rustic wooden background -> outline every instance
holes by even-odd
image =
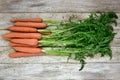
[[[120,80],[120,19],[118,19],[118,26],[113,28],[115,29],[114,30],[117,34],[111,44],[112,49],[113,53],[113,57],[112,60],[109,60],[109,57],[100,58],[98,54],[94,59],[87,58],[89,59],[85,60],[87,61],[87,65],[85,67],[83,71],[78,71],[79,67],[80,67],[79,62],[76,61],[71,59],[69,63],[65,62],[67,57],[53,56],[40,56],[34,57],[18,58],[12,59],[7,56],[9,52],[13,52],[14,50],[10,47],[8,46],[8,42],[1,38],[3,34],[8,32],[9,31],[5,30],[7,26],[13,25],[8,21],[11,19],[21,18],[40,17],[47,19],[66,20],[68,19],[68,17],[74,14],[81,18],[87,18],[90,12],[103,11],[113,11],[117,12],[117,13],[120,18],[120,0],[0,0],[0,80]]]

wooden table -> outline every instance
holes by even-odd
[[[88,16],[90,12],[103,11],[113,11],[117,12],[117,13],[120,18],[120,0],[0,0],[0,80],[120,80],[120,19],[116,20],[118,21],[118,26],[113,28],[115,29],[114,30],[117,34],[111,44],[112,49],[113,53],[113,57],[112,60],[109,60],[109,57],[100,58],[98,54],[94,59],[87,58],[87,64],[84,69],[83,71],[78,71],[79,67],[80,67],[79,62],[76,61],[71,59],[69,63],[66,62],[67,57],[53,56],[43,56],[16,58],[13,59],[8,57],[8,53],[15,51],[10,47],[8,45],[8,41],[5,41],[2,37],[2,35],[10,31],[5,30],[8,26],[12,25],[9,21],[10,19],[23,18],[41,17],[45,19],[65,20],[67,20],[71,15],[75,15],[81,18],[82,19],[88,17]]]

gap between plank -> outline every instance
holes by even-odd
[[[79,64],[79,62],[69,62],[65,61],[67,62],[59,62],[47,63],[0,63],[1,64]],[[120,62],[87,62],[87,64],[120,64]]]

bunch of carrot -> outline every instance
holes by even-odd
[[[81,70],[83,69],[85,64],[86,64],[85,60],[88,56],[89,57],[93,58],[96,54],[100,54],[101,56],[102,57],[106,55],[109,55],[110,59],[112,58],[112,51],[110,45],[110,43],[113,39],[115,35],[112,24],[117,24],[117,23],[116,19],[118,18],[117,14],[114,12],[102,12],[98,13],[91,13],[88,18],[81,20],[74,16],[69,18],[69,21],[65,21],[61,22],[54,20],[42,20],[41,18],[37,18],[21,19],[11,20],[11,22],[15,25],[7,29],[13,32],[8,33],[3,36],[3,37],[11,42],[8,44],[14,48],[16,52],[12,53],[9,54],[9,57],[20,57],[31,56],[42,55],[42,53],[45,53],[55,55],[68,56],[68,60],[70,58],[75,58],[75,59],[80,61],[81,66],[79,70]],[[58,27],[50,29],[45,29],[45,28],[50,25],[54,25]],[[43,49],[44,45],[45,46],[51,47],[48,49]],[[52,34],[50,35],[42,35],[44,34]],[[48,22],[47,24],[43,22]]]
[[[11,21],[13,24],[14,25],[7,28],[7,29],[11,31],[12,32],[7,33],[3,35],[3,38],[10,41],[9,44],[9,45],[13,47],[13,49],[17,52],[9,53],[9,57],[13,58],[17,57],[21,57],[30,56],[42,55],[42,49],[40,48],[38,48],[38,46],[42,46],[38,43],[38,40],[42,38],[42,34],[50,34],[52,33],[46,30],[44,30],[48,25],[46,23],[45,24],[41,18],[27,18],[25,19],[21,19],[11,20]]]

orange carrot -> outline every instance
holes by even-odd
[[[41,39],[42,37],[40,33],[23,33],[13,32],[9,32],[11,33],[7,33],[3,35],[3,38],[8,40],[16,38],[21,39],[19,38],[28,39]]]
[[[12,47],[17,51],[29,53],[41,53],[42,51],[42,49],[40,48],[26,47]]]
[[[36,39],[11,39],[11,42],[20,44],[24,44],[33,46],[37,46],[38,44],[38,40]]]
[[[33,46],[24,44],[20,44],[11,42],[9,42],[9,46],[16,47],[38,47],[38,45]]]
[[[14,53],[10,53],[7,55],[11,58],[23,57],[36,56],[44,54],[42,53],[32,53],[32,54],[21,52],[12,52]]]
[[[6,29],[17,32],[37,32],[37,29],[36,28],[26,27],[21,27],[11,26]]]
[[[32,33],[36,32],[40,32],[42,34],[46,34],[47,35],[53,33],[49,30],[45,30],[43,31],[42,29],[38,29],[38,31],[36,28],[26,27],[21,27],[11,26],[6,29],[17,32],[23,32],[27,33],[32,32]]]
[[[42,19],[40,18],[24,18],[26,19],[21,19],[9,20],[12,22],[42,22]]]
[[[14,23],[15,26],[19,26],[23,27],[21,26],[25,27],[29,27],[40,28],[46,28],[47,26],[47,24],[45,23],[40,23],[28,22],[18,22]]]

